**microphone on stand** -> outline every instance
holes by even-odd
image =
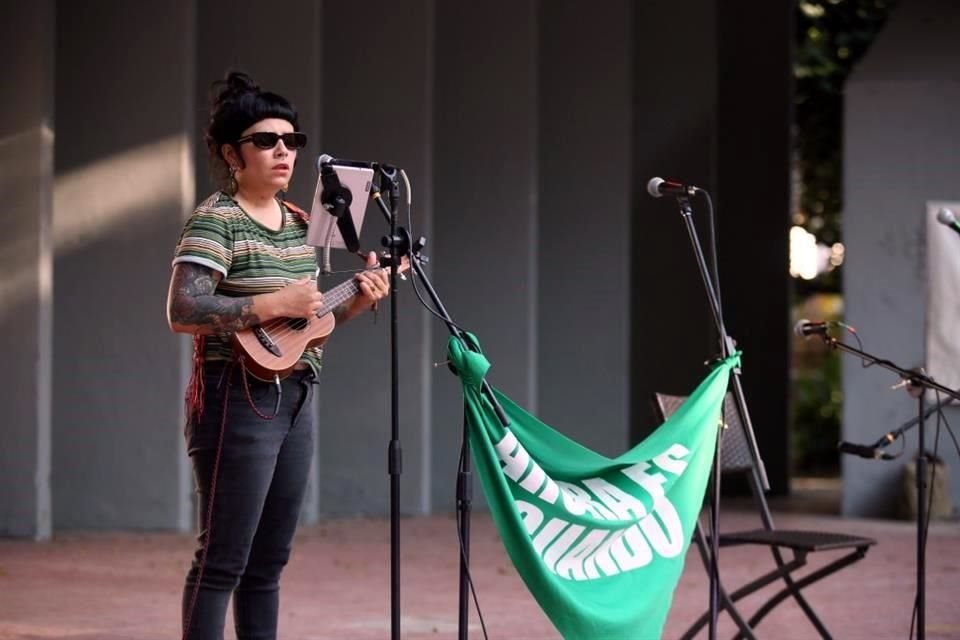
[[[835,324],[830,322],[812,322],[805,319],[801,319],[794,325],[794,332],[796,336],[807,338],[813,335],[826,335],[830,325]]]
[[[881,451],[879,447],[856,444],[844,441],[838,442],[838,449],[841,453],[853,455],[868,459],[894,460],[897,456]]]
[[[671,194],[676,195],[687,195],[691,196],[701,189],[692,185],[685,185],[678,181],[674,180],[666,180],[659,177],[652,177],[647,184],[647,190],[648,194],[655,198],[659,198],[665,195]]]
[[[958,222],[954,213],[951,209],[945,208],[940,208],[936,216],[937,221],[958,233],[960,233],[960,222]]]

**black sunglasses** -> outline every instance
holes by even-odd
[[[307,143],[307,135],[301,132],[296,132],[280,134],[273,132],[257,132],[237,139],[237,144],[242,144],[246,142],[252,142],[257,148],[266,150],[274,148],[277,144],[278,140],[282,140],[286,148],[294,150],[305,147]]]

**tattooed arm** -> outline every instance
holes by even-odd
[[[308,317],[320,308],[322,296],[316,289],[315,283],[306,277],[275,292],[245,297],[232,297],[215,294],[215,290],[223,275],[217,271],[195,263],[183,262],[174,266],[168,294],[167,311],[169,327],[175,332],[199,334],[217,334],[230,333],[262,323],[267,320],[279,317]]]

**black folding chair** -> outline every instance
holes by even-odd
[[[751,449],[748,445],[744,425],[732,396],[728,393],[724,402],[724,429],[721,448],[721,470],[723,474],[739,473],[746,475],[763,528],[720,534],[718,544],[722,547],[741,545],[761,545],[770,549],[776,567],[728,594],[721,581],[719,585],[719,606],[721,612],[726,610],[740,630],[735,638],[755,639],[754,630],[766,615],[787,598],[794,598],[823,639],[830,639],[831,635],[801,593],[801,589],[863,558],[870,546],[877,543],[874,539],[846,534],[817,531],[782,530],[775,527],[765,496]],[[781,580],[784,586],[764,603],[746,621],[734,603],[762,588]],[[807,557],[811,552],[851,550],[819,569],[797,577],[796,572],[807,564]],[[686,397],[656,393],[655,404],[661,419],[665,420],[679,409]],[[698,519],[694,540],[705,567],[710,570],[710,538]],[[708,610],[682,635],[683,640],[692,638],[710,621]],[[793,554],[789,560],[783,559],[787,550]]]

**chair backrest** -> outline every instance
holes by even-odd
[[[764,527],[769,530],[774,528],[773,518],[767,503],[759,472],[747,440],[744,423],[741,418],[732,394],[728,392],[725,396],[723,404],[724,423],[726,428],[723,434],[721,452],[721,471],[725,473],[737,472],[745,474],[748,480],[753,501]],[[655,393],[655,405],[660,416],[664,421],[676,412],[687,398],[683,396],[677,396],[659,393]]]
[[[724,398],[723,409],[725,429],[723,435],[721,453],[721,469],[724,473],[733,472],[749,472],[753,470],[754,463],[745,433],[743,423],[732,394],[728,392]],[[687,398],[683,396],[655,393],[655,404],[661,419],[665,421],[676,412]]]

